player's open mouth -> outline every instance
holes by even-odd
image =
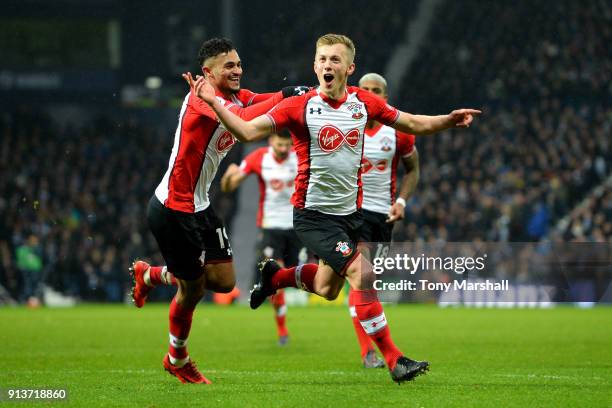
[[[335,77],[331,74],[324,74],[324,80],[327,85],[330,85],[334,78]]]

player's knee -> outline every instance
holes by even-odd
[[[205,270],[207,285],[206,283],[207,289],[220,293],[228,293],[232,291],[235,286],[236,282],[233,264],[230,262],[228,263],[210,264],[206,265]]]
[[[329,301],[331,301],[335,300],[338,296],[340,292],[341,288],[339,288],[331,286],[326,286],[319,289],[318,294],[324,298]]]
[[[232,291],[234,289],[235,285],[235,279],[231,280],[232,281],[217,282],[213,285],[216,287],[210,289],[218,293],[228,293]]]
[[[232,291],[235,286],[236,282],[234,274],[210,274],[207,282],[207,286],[209,290],[220,293],[228,293]]]
[[[337,299],[338,295],[338,292],[330,292],[324,296],[325,299],[329,301],[333,301]]]

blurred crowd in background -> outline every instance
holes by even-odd
[[[415,0],[387,0],[382,8],[380,4],[365,0],[339,0],[329,7],[312,7],[307,3],[297,0],[272,0],[265,3],[272,9],[279,13],[263,13],[259,10],[250,10],[254,15],[243,20],[242,30],[250,33],[257,32],[259,35],[249,35],[244,37],[243,45],[239,51],[245,65],[245,76],[253,89],[273,89],[283,84],[318,85],[313,69],[314,53],[314,43],[319,35],[332,32],[347,34],[356,45],[356,68],[354,76],[355,81],[367,72],[383,72],[390,56],[390,52],[402,41],[406,25],[415,17],[414,13],[419,2]],[[313,27],[313,31],[294,29],[298,25],[304,27]]]
[[[43,280],[69,294],[90,299],[119,301],[123,299],[127,280],[126,267],[137,256],[154,253],[155,246],[143,218],[146,201],[158,180],[162,168],[168,159],[168,143],[161,142],[167,138],[141,124],[125,123],[117,124],[107,120],[95,121],[83,128],[60,127],[43,113],[22,108],[1,118],[2,144],[0,148],[0,166],[2,174],[2,197],[0,205],[3,244],[15,255],[12,262],[3,257],[2,282],[11,293],[20,293],[18,297],[22,302],[35,294],[36,287],[31,282]]]
[[[402,107],[429,114],[443,112],[458,106],[483,106],[483,120],[468,133],[449,132],[441,138],[420,138],[422,165],[420,189],[408,209],[408,220],[395,237],[402,240],[433,239],[457,241],[477,239],[523,242],[539,240],[551,234],[561,234],[564,240],[606,241],[612,236],[611,202],[608,194],[587,211],[570,212],[610,175],[612,163],[612,48],[612,5],[604,0],[580,4],[572,1],[546,2],[518,1],[511,8],[501,3],[471,0],[464,2],[446,2],[444,8],[439,8],[429,35],[401,89]],[[559,232],[551,230],[563,216],[572,216],[572,228]]]
[[[395,227],[394,240],[431,242],[460,241],[534,242],[543,240],[612,243],[612,103],[612,4],[603,0],[584,3],[571,1],[502,3],[471,0],[462,2],[442,1],[430,30],[401,88],[388,91],[400,97],[397,106],[406,111],[431,114],[442,113],[459,106],[482,107],[484,114],[469,131],[448,131],[438,136],[417,138],[422,177],[415,195],[407,207],[406,220]],[[134,258],[145,255],[162,263],[144,217],[146,205],[167,166],[175,125],[153,126],[142,120],[102,117],[82,126],[60,125],[47,114],[31,106],[17,106],[0,117],[0,283],[10,296],[22,302],[40,295],[40,282],[83,300],[123,301],[130,284],[126,269]],[[331,26],[343,9],[316,8],[309,14],[286,12],[280,21],[269,22],[244,18],[244,30],[256,29],[262,36],[246,36],[240,56],[246,61],[244,87],[268,91],[284,81],[290,84],[310,84],[316,79],[312,71],[313,38],[319,33],[333,31],[349,33],[367,17],[369,21],[355,37],[358,69],[351,83],[368,70],[382,73],[395,40],[401,37],[415,2],[394,1],[395,6],[380,7],[377,14],[350,13],[342,21],[347,27]],[[235,196],[221,195],[213,183],[213,205],[230,226],[236,207]],[[309,32],[291,29],[297,18],[311,22]],[[243,156],[239,145],[224,162],[223,169]]]

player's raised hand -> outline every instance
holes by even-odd
[[[205,77],[198,76],[195,83],[195,91],[196,95],[207,103],[211,105],[215,102],[216,98],[215,95],[215,90]]]
[[[482,113],[480,110],[472,109],[460,109],[452,111],[448,116],[450,120],[454,127],[467,128],[473,120],[475,115],[479,115]]]
[[[183,79],[186,81],[191,90],[192,92],[194,88],[194,82],[195,82],[192,76],[191,72],[187,72],[182,74]]]
[[[215,92],[212,86],[204,76],[196,75],[196,79],[194,80],[190,72],[181,74],[188,84],[191,90],[195,95],[209,104],[214,103],[215,99]]]

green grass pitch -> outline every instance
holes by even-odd
[[[392,382],[386,369],[370,370],[361,369],[357,343],[346,307],[297,307],[289,309],[287,320],[292,339],[286,348],[277,347],[272,311],[268,305],[255,312],[241,306],[225,308],[201,304],[195,314],[189,345],[190,354],[214,385],[183,385],[162,370],[161,361],[167,348],[167,305],[150,304],[141,310],[126,306],[93,305],[67,309],[48,309],[0,308],[0,388],[68,387],[68,402],[13,404],[0,401],[0,406],[100,406],[159,407],[166,406],[307,407],[314,406],[337,407],[564,407],[612,407],[612,307],[599,307],[588,310],[564,307],[542,310],[465,309],[446,309],[420,305],[385,306],[395,342],[411,357],[431,361],[431,372],[399,387]]]

